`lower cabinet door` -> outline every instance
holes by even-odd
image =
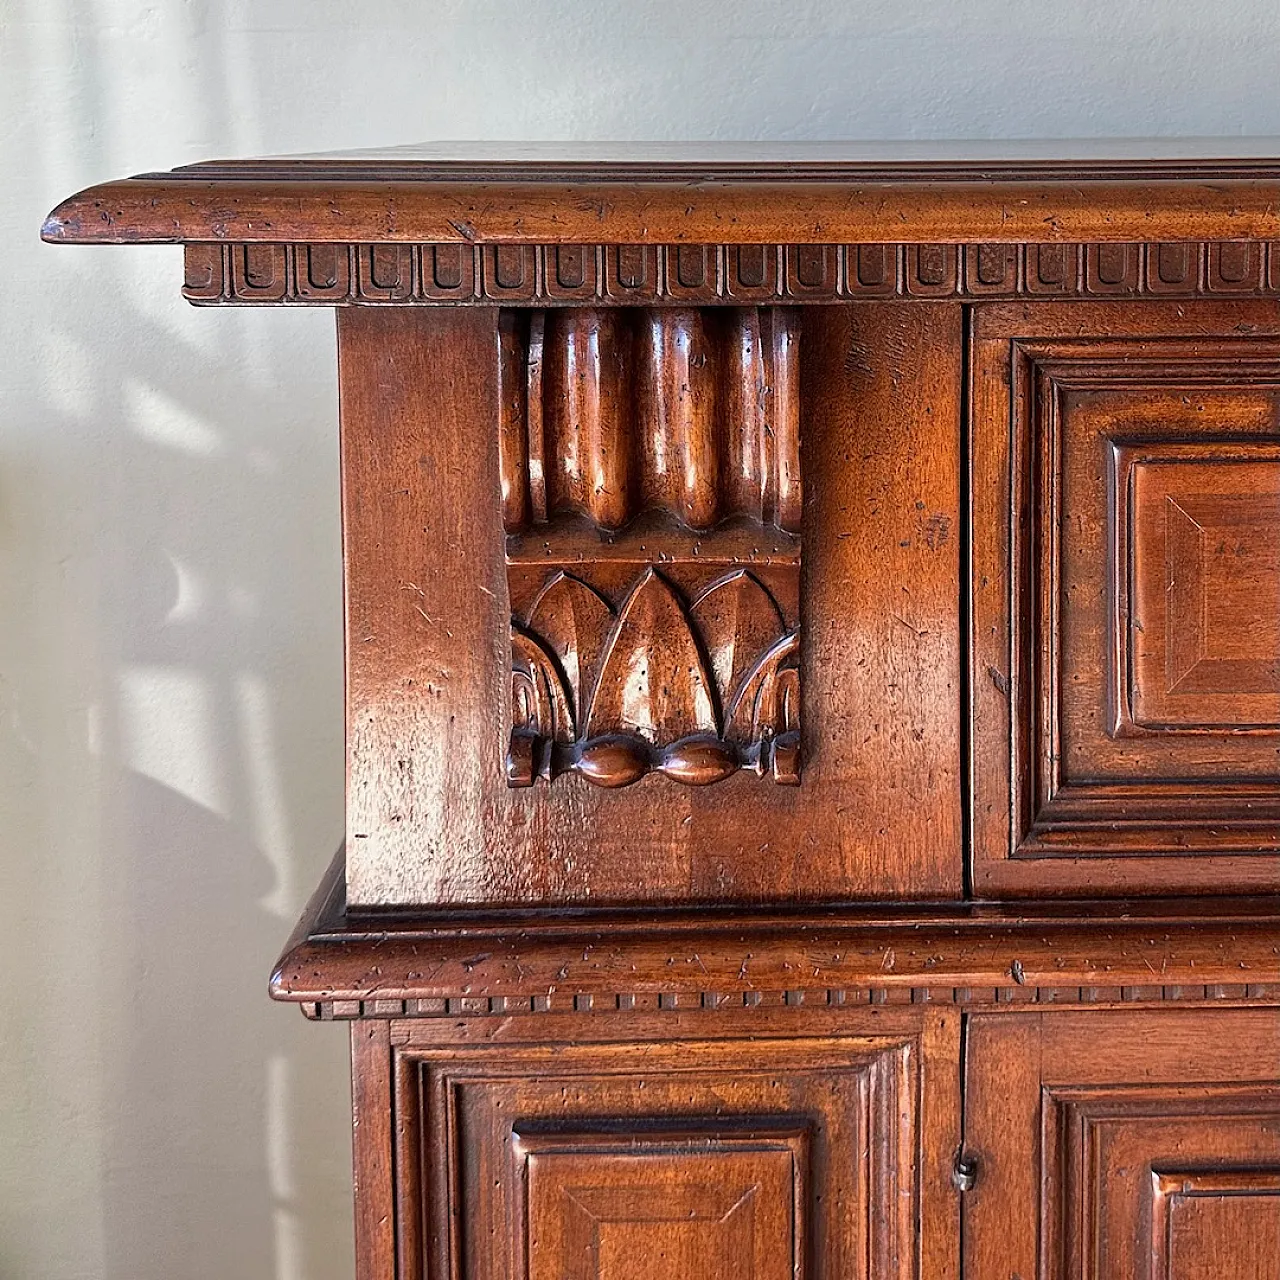
[[[546,1018],[547,1043],[450,1045],[439,1042],[452,1028],[393,1023],[387,1077],[394,1094],[393,1160],[396,1275],[496,1280],[839,1280],[955,1277],[958,1273],[958,1196],[949,1177],[959,1137],[959,1020],[953,1010],[907,1009],[856,1014],[877,1033],[780,1036],[755,1012],[760,1039],[708,1038],[583,1042],[583,1022],[614,1020],[598,1013],[559,1029]],[[357,1161],[371,1178],[379,1175],[378,1153],[359,1150],[377,1135],[357,1129]],[[794,1026],[830,1021],[827,1010],[783,1010]],[[728,1030],[733,1014],[707,1011],[692,1016]],[[511,1032],[496,1025],[475,1037]]]
[[[1280,1010],[1235,1008],[975,1016],[970,1025],[967,1046],[965,1122],[966,1154],[976,1160],[976,1181],[964,1199],[965,1276],[975,1280],[1273,1280],[1280,1278]]]

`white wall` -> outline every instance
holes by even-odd
[[[341,772],[339,552],[333,318],[326,312],[191,310],[180,299],[178,249],[58,249],[37,243],[40,220],[56,200],[94,181],[214,156],[377,145],[440,138],[863,138],[1280,133],[1276,0],[888,0],[707,3],[328,0],[0,0],[0,234],[7,256],[0,338],[0,948],[6,998],[0,1034],[0,1280],[314,1280],[351,1275],[345,1035],[265,1000],[269,965],[339,837]]]

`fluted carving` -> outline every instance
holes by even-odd
[[[617,608],[591,585],[561,570],[554,571],[534,598],[525,617],[512,623],[512,729],[507,761],[509,782],[516,787],[573,770],[600,787],[625,786],[653,770],[691,786],[715,783],[744,767],[789,784],[799,780],[798,630],[789,629],[777,601],[756,577],[742,568],[716,578],[690,600],[652,566],[633,583]]]
[[[786,308],[587,308],[504,314],[500,330],[500,453],[504,525],[513,534],[565,515],[585,516],[603,531],[617,531],[646,509],[664,512],[688,529],[706,530],[735,515],[790,532],[799,531],[801,502],[799,454],[798,321]]]

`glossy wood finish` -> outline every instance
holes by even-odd
[[[482,305],[559,307],[676,306],[783,302],[801,304],[873,300],[1136,298],[1163,299],[1280,296],[1280,241],[1193,241],[1181,240],[1074,243],[829,243],[612,245],[595,243],[524,245],[496,244],[188,243],[183,295],[195,305]]]
[[[1198,1170],[1155,1175],[1151,1232],[1152,1274],[1162,1280],[1220,1275],[1227,1258],[1234,1274],[1247,1280],[1264,1280],[1275,1275],[1280,1257],[1280,1166],[1272,1170],[1251,1169],[1217,1173]]]
[[[1029,1280],[1275,1280],[1280,1237],[1280,603],[1280,164],[1262,144],[1238,151],[1200,144],[1147,158],[1114,147],[951,151],[837,148],[383,153],[213,164],[98,187],[59,206],[44,231],[55,242],[183,241],[193,304],[338,306],[347,603],[348,839],[280,960],[270,989],[314,1019],[351,1024],[359,1280],[432,1277]]]
[[[959,755],[959,426],[958,307],[889,305],[818,312],[804,327],[798,405],[802,469],[821,478],[806,489],[803,572],[796,578],[793,534],[715,529],[694,538],[649,529],[610,546],[562,537],[556,525],[507,555],[505,571],[496,426],[501,416],[501,330],[494,313],[480,310],[343,310],[339,319],[348,592],[348,886],[353,903],[488,905],[959,897],[961,889]],[[510,790],[503,750],[513,728],[563,744],[571,717],[555,718],[556,687],[533,647],[515,652],[516,695],[505,692],[512,660],[502,643],[507,598],[521,634],[545,641],[562,675],[580,673],[559,703],[591,690],[582,741],[606,738],[600,755],[577,748],[577,771],[597,769],[596,782],[626,781],[655,763],[672,772],[720,771],[713,745],[769,742],[768,769],[775,777],[798,767],[780,752],[795,729],[795,684],[803,691],[802,794],[738,773],[709,787],[686,788],[661,775],[624,789],[601,791],[573,774],[544,787]],[[542,593],[562,569],[601,597],[565,583],[555,610]],[[804,611],[808,620],[797,669],[786,642]],[[629,732],[647,745],[641,758],[628,757],[615,735]],[[693,757],[672,758],[677,742]]]
[[[581,513],[598,530],[614,534],[646,510],[661,510],[686,529],[703,532],[736,515],[795,535],[801,527],[799,368],[799,312],[781,308],[610,310],[578,307],[557,312],[514,313],[501,322],[500,468],[505,529],[515,535],[565,513]]]
[[[390,1046],[390,1023],[385,1019],[374,1019],[355,1024],[351,1030],[352,1074],[354,1233],[358,1280],[393,1276],[396,1272],[395,1233],[389,1229],[395,1214],[394,1175],[395,1146],[393,1110],[388,1102],[392,1095],[392,1060]]]
[[[303,1003],[313,1016],[410,1015],[501,1015],[514,1011],[611,1013],[639,1008],[720,1011],[726,1007],[827,1006],[855,1003],[954,1003],[966,1006],[1200,1001],[1214,1003],[1280,999],[1280,898],[994,904],[878,905],[768,912],[687,910],[571,913],[359,912],[346,904],[342,860],[339,854],[281,958],[271,983],[274,996]]]
[[[383,1104],[394,1126],[394,1175],[357,1141],[357,1160],[372,1159],[379,1203],[395,1203],[381,1235],[394,1240],[397,1269],[381,1275],[463,1274],[480,1277],[571,1275],[628,1277],[640,1270],[663,1276],[739,1276],[747,1257],[766,1275],[955,1277],[959,1203],[950,1170],[959,1135],[959,1016],[950,1010],[866,1010],[816,1017],[777,1016],[745,1040],[751,1020],[728,1011],[715,1021],[638,1014],[624,1026],[586,1028],[573,1019],[510,1017],[478,1036],[471,1023],[391,1023],[390,1048],[376,1047],[378,1080],[390,1072],[396,1085]]]
[[[978,309],[973,336],[973,743],[975,883],[987,892],[1221,892],[1280,889],[1280,544],[1275,516],[1280,515],[1280,329],[1269,304],[1006,306]]]
[[[1094,1280],[1125,1276],[1267,1280],[1275,1275],[1276,1192],[1280,1158],[1280,1012],[1267,1010],[1066,1013],[1028,1016],[982,1015],[969,1028],[966,1069],[965,1149],[978,1174],[964,1205],[966,1274],[984,1277],[1019,1275]]]
[[[722,565],[685,600],[669,574],[642,562],[617,605],[583,579],[579,565],[540,571],[542,582],[524,618],[512,617],[512,731],[506,764],[509,785],[522,786],[572,770],[597,786],[628,786],[652,770],[687,785],[710,785],[745,767],[789,785],[799,784],[800,726],[799,635],[761,579],[747,569]],[[787,573],[793,599],[797,564]]]
[[[42,230],[46,240],[83,243],[277,242],[287,238],[313,243],[606,243],[611,244],[734,243],[990,243],[1280,238],[1280,175],[1274,162],[1182,165],[1178,181],[1152,180],[1149,164],[1070,162],[1032,166],[962,162],[933,166],[830,164],[809,171],[780,162],[743,166],[649,164],[576,166],[474,165],[297,159],[222,166],[210,164],[104,184],[71,197],[51,213]]]
[[[571,771],[600,787],[628,786],[652,771],[688,785],[710,785],[744,768],[794,786],[800,777],[800,641],[798,615],[801,509],[798,313],[783,309],[605,311],[579,307],[570,311],[504,315],[499,322],[499,466],[512,612],[512,725],[506,763],[508,783],[521,787]],[[647,517],[620,540],[617,533]]]

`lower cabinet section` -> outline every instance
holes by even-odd
[[[394,1023],[387,1037],[356,1026],[357,1070],[386,1076],[394,1095],[393,1159],[383,1161],[376,1114],[367,1129],[357,1114],[357,1157],[363,1190],[361,1254],[376,1243],[381,1261],[366,1275],[511,1280],[789,1280],[799,1277],[933,1279],[958,1275],[959,1198],[951,1177],[959,1136],[959,1016],[952,1010],[861,1011],[865,1033],[835,1032],[831,1018],[795,1012],[795,1034],[755,1024],[761,1038],[745,1039],[751,1014],[702,1012],[694,1028],[673,1012],[662,1023],[662,1039],[617,1040],[623,1023],[609,1014],[579,1018],[571,1029],[550,1015],[515,1028],[487,1018],[468,1025],[479,1044],[441,1043],[460,1029],[453,1020]],[[608,1020],[614,1037],[591,1044],[592,1024]],[[394,1169],[386,1211],[374,1203]],[[536,1032],[542,1043],[514,1042]]]
[[[973,1018],[967,1040],[966,1154],[977,1163],[976,1183],[964,1202],[965,1275],[996,1280],[1139,1280],[1276,1280],[1280,1275],[1280,1009],[1237,1009],[987,1015]]]
[[[1280,1280],[1280,1008],[1256,1006],[1053,1007],[1024,1002],[973,1014],[951,1003],[669,1009],[426,1016],[354,1025],[358,1251],[364,1280],[960,1280]]]

